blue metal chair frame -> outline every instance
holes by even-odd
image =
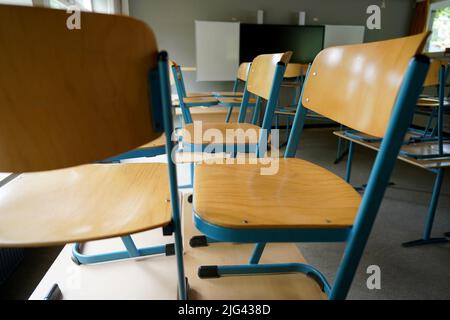
[[[244,275],[262,273],[266,274],[299,272],[304,273],[316,280],[330,299],[345,299],[349,290],[369,236],[402,143],[405,134],[413,116],[413,111],[410,107],[417,100],[429,66],[429,59],[423,56],[417,56],[412,59],[396,100],[388,127],[375,163],[353,227],[349,228],[329,230],[299,229],[290,230],[276,229],[263,230],[253,229],[232,229],[210,224],[194,212],[194,219],[196,227],[205,234],[217,240],[230,242],[259,243],[248,265],[200,267],[199,274],[208,277],[219,277],[225,275]],[[333,286],[328,283],[324,275],[318,270],[311,266],[298,263],[262,265],[256,264],[258,262],[266,242],[336,242],[347,241],[347,246]],[[307,109],[303,107],[300,100],[298,112],[297,112],[285,156],[290,157],[295,156],[306,117]]]
[[[448,75],[448,67],[441,65],[439,73],[439,85],[438,90],[439,104],[437,112],[438,113],[437,128],[437,137],[423,138],[411,142],[421,142],[438,141],[438,154],[421,155],[402,151],[400,153],[405,156],[411,157],[417,159],[430,159],[437,158],[446,157],[450,156],[450,153],[445,153],[443,147],[445,139],[443,135],[444,123],[444,110],[445,88],[446,82]]]
[[[159,85],[161,88],[161,104],[162,110],[161,110],[165,136],[166,138],[166,152],[168,160],[168,170],[170,182],[170,188],[172,212],[173,232],[175,240],[175,244],[174,249],[177,261],[178,279],[179,298],[182,300],[188,299],[187,290],[188,292],[187,282],[184,271],[183,250],[182,230],[180,210],[180,205],[178,196],[177,177],[177,172],[176,165],[171,156],[171,152],[174,147],[174,144],[171,138],[173,130],[173,122],[171,110],[172,107],[169,74],[168,61],[167,53],[163,53],[160,55],[159,66],[159,78],[153,80],[159,80]]]
[[[267,102],[266,109],[261,128],[262,130],[258,141],[263,142],[263,135],[266,135],[271,129],[272,123],[280,89],[280,84],[283,78],[283,75],[286,67],[283,63],[279,63],[277,66],[273,82],[269,99]],[[204,145],[186,144],[185,149],[189,152],[204,152],[208,150],[213,150],[230,151],[233,155],[237,152],[249,153],[250,152],[257,152],[258,146],[254,145],[228,145],[224,144],[212,145],[208,144]],[[238,123],[246,123],[247,108],[252,105],[249,102],[251,93],[247,90],[247,86],[246,84],[244,91],[238,117]],[[186,124],[192,124],[192,117],[184,120]],[[257,106],[261,104],[262,97],[257,97]],[[187,113],[188,111],[186,107],[181,107],[186,109]],[[256,106],[255,110],[258,109]]]
[[[179,105],[181,109],[183,118],[186,123],[192,123],[192,118],[191,114],[189,110],[190,107],[203,106],[209,107],[214,106],[218,106],[218,102],[201,102],[185,103],[185,99],[187,95],[181,70],[181,67],[177,65],[173,65],[171,67],[174,79],[179,102]]]
[[[192,117],[190,113],[189,108],[198,106],[211,107],[217,106],[229,108],[226,118],[225,122],[228,123],[231,117],[232,113],[234,107],[237,107],[241,104],[232,102],[233,103],[217,102],[211,102],[185,103],[184,98],[188,97],[185,87],[183,75],[181,69],[180,65],[172,65],[172,71],[179,100],[180,108],[182,109],[182,113],[185,123],[192,123]],[[235,97],[232,95],[225,95],[215,94],[213,91],[211,94],[204,97],[224,98],[229,97]],[[237,92],[238,86],[241,81],[237,78],[234,83],[233,92]],[[259,105],[259,101],[255,105]],[[254,106],[252,103],[250,106]]]
[[[122,251],[93,255],[83,255],[80,251],[81,244],[75,244],[73,248],[73,256],[77,263],[87,264],[104,262],[141,257],[162,254],[176,255],[178,274],[178,297],[182,300],[187,299],[187,281],[184,274],[183,253],[180,213],[177,182],[176,165],[173,161],[171,154],[174,144],[171,139],[173,128],[173,122],[171,110],[172,107],[170,89],[167,53],[161,52],[158,59],[158,69],[150,71],[149,78],[149,86],[153,88],[152,93],[153,104],[154,108],[153,112],[154,124],[158,130],[163,130],[166,138],[164,150],[157,148],[154,150],[148,149],[133,151],[122,156],[122,158],[111,158],[110,161],[117,161],[122,160],[126,157],[130,158],[145,152],[145,156],[148,156],[150,150],[154,155],[167,154],[168,162],[168,171],[170,183],[170,189],[172,213],[172,219],[171,224],[163,229],[163,234],[167,236],[174,234],[175,243],[173,244],[155,246],[138,249],[130,236],[121,237],[126,250]]]
[[[302,87],[304,80],[304,76],[302,75],[298,77],[293,81],[291,82],[298,84],[298,87],[295,87],[295,92],[293,100],[291,105],[285,106],[277,106],[276,110],[275,111],[275,128],[278,129],[279,127],[279,118],[282,116],[286,117],[286,136],[288,137],[290,133],[290,119],[295,117],[295,112],[300,98]],[[278,112],[291,112],[294,111],[294,113],[293,114],[289,114],[285,113],[281,114]]]
[[[234,82],[233,89],[232,91],[234,92],[238,92],[239,86],[242,81],[237,77],[236,78]],[[229,123],[230,120],[232,115],[233,108],[235,106],[232,106],[231,108],[230,106],[228,113],[226,117],[226,123]],[[256,107],[255,109],[255,115],[256,113]],[[249,68],[251,65],[250,63]],[[257,104],[258,106],[258,103]]]
[[[265,114],[263,120],[262,129],[258,145],[192,145],[190,144],[186,145],[186,149],[190,151],[199,152],[218,150],[229,152],[234,156],[238,153],[256,153],[258,157],[262,156],[266,153],[267,145],[268,132],[270,132],[280,91],[280,87],[286,67],[284,63],[279,63],[277,66],[273,81],[269,98],[267,102]],[[239,114],[238,119],[238,123],[244,123],[246,119],[247,110],[251,93],[247,89],[247,83],[245,87]],[[223,242],[203,234],[202,236],[195,236],[190,239],[190,243],[191,247],[204,247],[211,243]],[[192,162],[191,167],[191,173],[192,185],[195,178],[193,174],[194,170],[194,165]],[[261,97],[257,97],[257,107],[261,102]]]

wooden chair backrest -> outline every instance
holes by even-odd
[[[69,16],[65,11],[39,8],[0,5],[0,171],[13,172],[43,171],[89,163],[107,158],[143,145],[159,137],[161,133],[154,131],[149,90],[149,71],[157,68],[158,51],[153,33],[144,23],[128,17],[87,13],[81,13],[81,29],[69,30],[65,23]]]
[[[249,62],[244,62],[246,63],[241,63],[238,70],[237,77],[240,80],[245,82],[247,81],[248,71],[249,73],[249,68],[251,63]]]
[[[302,102],[305,107],[326,117],[346,126],[376,137],[383,137],[385,133],[398,92],[410,61],[413,56],[421,52],[428,33],[423,33],[418,35],[384,41],[353,45],[332,47],[324,50],[318,54],[313,63],[306,81]]]
[[[247,90],[250,92],[267,100],[269,97],[271,91],[277,64],[281,62],[287,65],[293,53],[289,51],[289,52],[273,54],[265,54],[257,56],[252,62],[247,80]]]
[[[444,63],[443,61],[436,59],[431,60],[431,61],[428,73],[424,83],[424,87],[435,86],[439,85],[440,67],[445,64]]]
[[[308,65],[304,64],[296,63],[289,63],[286,68],[285,75],[284,73],[284,78],[296,78],[301,76],[304,75],[307,69]]]

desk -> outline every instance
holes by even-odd
[[[450,241],[444,237],[432,238],[431,235],[432,228],[442,185],[445,169],[450,166],[450,157],[430,160],[410,158],[399,154],[398,159],[405,162],[436,174],[431,200],[424,229],[422,238],[421,239],[403,243],[403,247],[411,247],[421,245],[441,243],[446,243]],[[345,131],[334,132],[335,135],[345,140],[349,141],[349,154],[348,158],[346,179],[349,183],[351,174],[351,165],[353,153],[353,143],[366,147],[375,151],[379,151],[380,142],[371,142],[351,137],[345,134]],[[402,149],[406,147],[410,149],[415,148],[414,145],[405,145]],[[419,146],[415,152],[421,152]]]

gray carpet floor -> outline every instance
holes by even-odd
[[[367,246],[349,295],[349,299],[450,299],[450,244],[439,244],[404,249],[401,244],[407,241],[419,239],[422,234],[435,176],[431,173],[398,160],[391,180],[395,185],[388,188]],[[332,129],[310,129],[305,131],[297,156],[308,160],[327,168],[344,178],[346,161],[333,165],[336,154],[336,138],[332,134]],[[332,283],[341,259],[345,246],[341,244],[299,244],[300,249],[309,263],[319,268]],[[443,184],[432,236],[442,237],[444,233],[450,231],[450,169]],[[358,186],[366,184],[376,153],[363,147],[356,146],[354,155],[352,184]],[[366,271],[369,265],[378,265],[381,269],[381,290],[368,290],[366,283],[369,276]]]

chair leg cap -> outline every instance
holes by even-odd
[[[167,244],[165,247],[165,255],[168,256],[174,256],[175,254],[175,244],[171,243],[172,244]]]
[[[208,241],[206,236],[194,236],[190,239],[189,243],[192,248],[207,247],[208,245]]]
[[[81,265],[80,261],[74,256],[72,254],[71,258],[72,262],[79,266]]]
[[[204,279],[220,278],[220,277],[217,266],[200,266],[198,270],[198,274],[199,278]]]

